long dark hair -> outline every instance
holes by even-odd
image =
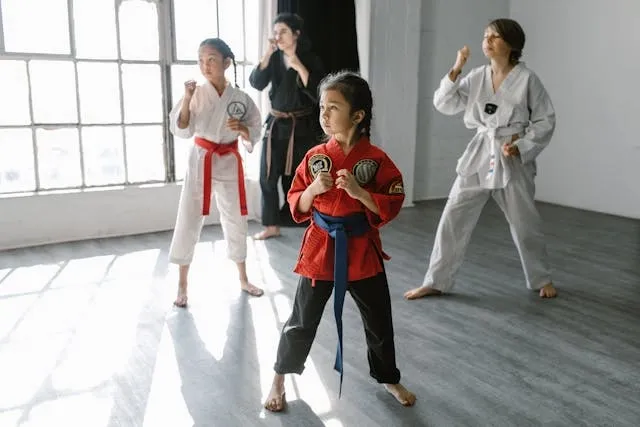
[[[304,22],[303,18],[296,14],[287,12],[284,12],[277,15],[273,22],[273,25],[280,23],[287,25],[293,33],[298,33],[297,44],[296,50],[299,52],[307,51],[311,49],[311,42],[303,31],[304,26]]]
[[[216,49],[222,55],[223,59],[230,58],[232,61],[234,69],[234,81],[236,88],[239,88],[237,81],[237,67],[234,54],[226,42],[219,38],[209,38],[202,41],[199,47],[207,46]]]

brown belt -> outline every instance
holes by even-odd
[[[308,109],[289,112],[283,112],[272,109],[270,113],[274,117],[269,127],[268,134],[266,152],[267,174],[268,178],[270,175],[272,148],[271,141],[273,126],[278,119],[289,118],[292,120],[292,127],[289,139],[287,150],[284,176],[288,176],[292,175],[293,163],[293,154],[294,138],[296,122],[296,118],[307,116],[312,114],[312,109]]]

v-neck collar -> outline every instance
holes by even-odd
[[[491,96],[496,96],[508,89],[517,75],[519,74],[524,64],[523,62],[518,62],[508,73],[505,77],[500,85],[497,90],[494,90],[492,77],[493,73],[490,63],[486,67],[486,76],[485,76]]]
[[[332,137],[327,144],[327,150],[336,165],[341,165],[346,162],[350,158],[355,156],[359,157],[358,153],[363,151],[367,149],[370,145],[370,141],[368,137],[363,136],[353,147],[349,153],[345,155],[344,151],[336,139]]]

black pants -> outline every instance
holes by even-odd
[[[380,383],[397,384],[400,380],[400,373],[396,366],[391,304],[386,275],[384,272],[373,277],[349,283],[348,290],[356,303],[363,321],[367,345],[367,354],[370,370],[370,375]],[[274,371],[279,374],[296,373],[301,375],[326,304],[333,291],[333,281],[316,281],[316,285],[312,288],[310,279],[301,276],[297,289],[292,313],[282,329]],[[350,351],[349,343],[345,343],[345,351]]]
[[[307,151],[318,142],[312,135],[307,138],[298,138],[295,140],[293,153],[292,172],[291,176],[285,176],[286,155],[289,141],[288,139],[272,139],[271,164],[270,173],[267,177],[267,158],[266,154],[267,146],[267,139],[263,138],[260,172],[260,185],[262,193],[262,225],[267,226],[282,225],[286,226],[290,225],[294,225],[286,197],[294,178],[295,170],[304,157]],[[285,198],[285,203],[281,208],[278,187],[278,180],[282,177],[282,188]]]

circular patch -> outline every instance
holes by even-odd
[[[227,112],[229,116],[236,119],[241,121],[245,116],[247,112],[247,106],[243,103],[239,101],[231,101],[227,106]]]
[[[357,181],[361,186],[368,184],[372,180],[376,173],[378,168],[378,163],[373,160],[369,159],[363,159],[356,163],[353,169],[353,174]]]
[[[315,154],[309,159],[308,163],[309,171],[313,178],[315,179],[317,175],[321,172],[330,172],[332,166],[332,162],[330,158],[326,155],[322,154]]]

